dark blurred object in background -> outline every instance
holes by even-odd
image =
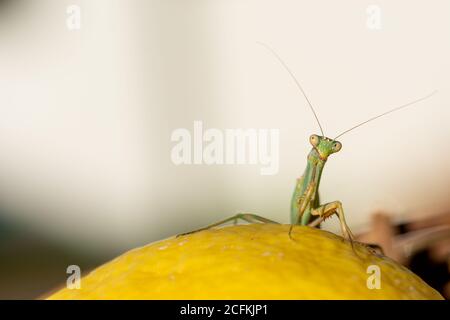
[[[97,266],[111,259],[119,253],[109,253],[108,257],[101,253],[87,253],[85,249],[62,244],[35,232],[31,229],[4,219],[0,219],[0,299],[36,299],[64,285],[68,276],[65,271],[69,265],[75,264],[79,266],[83,274]]]
[[[358,240],[362,242],[378,244],[383,248],[385,255],[406,266],[443,295],[448,301],[450,297],[450,213],[436,215],[429,218],[407,223],[397,224],[392,223],[389,215],[384,213],[377,213],[372,216],[371,228],[369,232],[358,235]]]

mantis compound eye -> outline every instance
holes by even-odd
[[[310,136],[310,142],[315,148],[319,143],[319,137],[316,135],[314,134]]]
[[[332,147],[333,152],[337,152],[341,150],[342,146],[342,144],[340,142],[336,141],[336,143],[335,141]]]

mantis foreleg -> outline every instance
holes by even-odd
[[[322,205],[312,210],[310,214],[321,217],[308,225],[314,227],[321,223],[324,220],[334,214],[337,214],[340,222],[340,226],[344,237],[345,238],[353,242],[354,241],[354,237],[348,226],[346,222],[342,205],[341,201],[335,201]]]

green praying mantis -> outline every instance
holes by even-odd
[[[389,110],[383,113],[373,117],[350,128],[341,133],[332,139],[325,136],[322,126],[316,113],[310,101],[302,87],[290,69],[273,49],[263,43],[258,43],[268,49],[277,59],[292,78],[308,104],[320,129],[321,135],[313,134],[308,138],[312,148],[307,157],[307,164],[303,175],[297,181],[291,201],[291,210],[290,215],[291,225],[289,231],[290,238],[294,225],[298,225],[316,227],[326,219],[334,215],[338,217],[343,237],[351,243],[352,247],[355,238],[346,222],[343,207],[341,201],[335,201],[323,204],[319,201],[319,187],[322,175],[323,169],[330,155],[339,152],[343,145],[336,139],[349,132],[365,124],[388,114],[407,107],[424,100],[434,95],[437,91],[435,91],[423,97],[408,103]],[[232,221],[236,223],[240,219],[249,223],[261,222],[264,223],[279,223],[272,220],[250,213],[239,213],[231,217],[200,229],[178,235],[185,235],[219,226]]]

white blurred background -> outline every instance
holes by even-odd
[[[363,1],[187,0],[71,0],[2,0],[0,6],[0,218],[11,223],[22,224],[52,241],[82,247],[94,254],[119,251],[206,225],[242,211],[253,212],[280,222],[288,223],[290,199],[296,178],[303,172],[310,147],[308,140],[310,133],[320,133],[306,102],[288,75],[270,53],[255,42],[266,42],[281,55],[300,81],[315,107],[327,135],[332,137],[361,121],[437,90],[433,97],[412,107],[373,122],[342,137],[343,151],[330,157],[324,172],[321,187],[321,201],[342,200],[350,227],[356,232],[365,231],[371,213],[378,210],[388,211],[398,220],[413,220],[449,208],[450,114],[450,3],[446,1]],[[171,133],[178,128],[186,128],[192,132],[195,119],[203,121],[205,128],[228,129],[280,129],[280,165],[278,175],[263,176],[256,165],[174,165],[169,157],[172,148]],[[72,4],[80,7],[81,30],[68,30],[66,8]],[[373,4],[380,9],[380,29],[369,28],[367,8]],[[333,218],[322,226],[337,232],[337,223]]]

